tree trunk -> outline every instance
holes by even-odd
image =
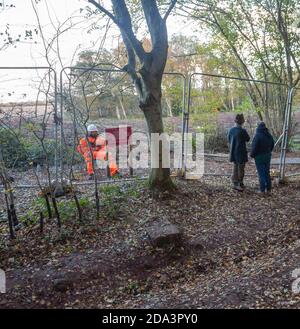
[[[125,108],[122,97],[118,97],[121,108],[123,113],[124,119],[128,120],[127,119],[127,116]]]
[[[150,139],[151,142],[151,135],[155,133],[162,134],[164,130],[162,115],[162,110],[161,101],[162,97],[160,80],[157,76],[149,79],[150,73],[148,76],[146,81],[145,77],[143,80],[144,84],[147,88],[146,96],[140,102],[140,107],[144,114],[147,123]],[[159,152],[155,152],[155,150],[151,150],[153,157],[158,156],[159,168],[152,168],[149,177],[149,185],[151,189],[156,190],[170,190],[174,189],[174,185],[170,177],[170,168],[162,168],[162,143],[160,143]]]
[[[232,94],[231,97],[231,103],[232,111],[236,111],[235,110],[234,98]]]
[[[167,98],[166,97],[166,102],[169,112],[169,117],[173,117],[172,106],[172,100],[171,100]]]
[[[118,120],[122,120],[121,119],[119,108],[117,104],[115,108],[116,108],[116,115]]]
[[[118,104],[116,104],[115,107],[116,111],[116,115],[119,121],[121,118]],[[119,100],[118,96],[117,96],[113,90],[112,89],[111,94],[116,102],[120,101]]]
[[[101,107],[98,107],[98,114],[99,118],[102,118],[102,111]]]
[[[166,21],[176,4],[177,0],[172,0],[168,9],[162,18],[159,10],[157,0],[142,0],[140,1],[151,39],[152,48],[151,52],[147,52],[143,47],[143,43],[138,39],[134,32],[131,17],[125,0],[111,0],[113,12],[110,12],[95,0],[88,0],[113,21],[119,28],[127,51],[128,63],[123,68],[131,77],[139,94],[140,103],[140,107],[145,116],[149,130],[150,138],[152,133],[163,133],[163,126],[161,106],[161,99],[162,95],[161,88],[162,78],[168,55],[168,35]],[[151,168],[150,181],[150,187],[162,190],[169,189],[173,186],[170,176],[170,168],[162,168],[162,161],[161,152],[159,152],[159,168]],[[136,59],[138,59],[141,65],[141,69],[137,72],[137,64]]]

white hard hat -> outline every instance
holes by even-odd
[[[91,124],[87,126],[87,131],[89,132],[93,132],[98,131],[98,129],[96,125],[95,124]]]

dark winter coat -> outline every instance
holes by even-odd
[[[237,126],[230,129],[228,135],[228,140],[230,147],[230,156],[229,158],[230,162],[233,162],[241,164],[246,163],[248,160],[248,156],[247,152],[246,143],[250,141],[250,137],[245,129],[240,126]]]
[[[266,127],[264,123],[260,123],[258,127],[255,135],[252,142],[251,154],[250,155],[251,157],[256,159],[257,160],[265,158],[269,158],[274,148],[274,140],[273,138]]]

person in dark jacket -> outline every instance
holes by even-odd
[[[270,167],[272,152],[274,148],[274,140],[272,136],[266,126],[264,122],[260,122],[258,126],[254,138],[252,142],[252,147],[250,156],[255,159],[255,162],[259,178],[260,188],[260,192],[263,193],[267,192],[271,192],[271,187]]]
[[[236,125],[230,129],[228,135],[228,139],[230,150],[230,162],[234,163],[232,179],[234,189],[239,191],[243,191],[244,187],[243,181],[244,177],[245,165],[248,160],[248,156],[247,152],[246,143],[250,141],[250,137],[247,132],[242,126],[245,121],[243,114],[237,114],[235,120]]]

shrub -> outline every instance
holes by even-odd
[[[136,199],[140,196],[140,190],[144,185],[146,183],[137,181],[132,184],[124,185],[123,186],[119,185],[107,185],[101,186],[100,191],[101,199],[101,203],[106,217],[110,219],[117,219],[122,211],[122,206],[124,202],[126,203],[127,198]]]
[[[28,169],[29,165],[43,164],[47,163],[51,166],[54,165],[55,157],[55,139],[44,139],[44,148],[41,144],[35,137],[28,135],[26,138],[8,129],[0,128],[0,144],[2,148],[3,156],[5,164],[8,168]],[[72,157],[73,152],[73,148],[69,146],[63,146],[62,154],[64,155],[63,159],[64,163],[69,162]],[[82,160],[80,155],[75,151],[74,164]]]
[[[216,113],[199,113],[192,117],[192,122],[194,127],[196,127],[196,131],[204,134],[204,144],[205,152],[211,152],[213,153],[218,152],[222,153],[223,152],[228,152],[227,132],[225,128],[218,123],[218,117]]]
[[[26,155],[25,151],[19,141],[18,137],[9,130],[8,129],[0,128],[0,143],[4,160],[5,165],[8,167],[12,167],[16,166],[18,167],[26,161]]]
[[[216,153],[227,153],[228,151],[227,133],[225,129],[220,127],[214,127],[210,132],[205,134],[204,140],[205,150],[208,150],[209,152]]]
[[[33,200],[28,211],[20,217],[20,220],[28,225],[38,223],[40,214],[41,211],[46,219],[48,215],[47,210],[47,206],[44,198],[40,197],[34,200]],[[73,220],[77,215],[77,210],[75,202],[73,199],[66,199],[61,202],[57,202],[58,211],[61,217],[62,222],[66,222],[69,220]],[[89,199],[85,198],[79,199],[79,204],[86,214],[89,209],[92,209],[93,206]],[[51,204],[51,209],[53,214],[55,212]]]

